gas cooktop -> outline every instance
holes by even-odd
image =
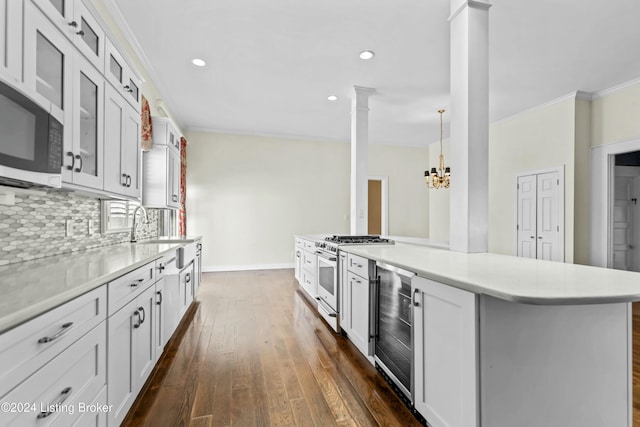
[[[382,238],[378,235],[334,235],[326,238],[325,237],[325,241],[342,245],[355,244],[394,244],[393,240]]]

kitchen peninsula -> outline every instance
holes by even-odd
[[[349,246],[341,247],[340,252],[369,260],[370,266],[377,262],[417,274],[411,280],[411,294],[414,360],[413,381],[413,401],[415,407],[432,426],[485,426],[498,427],[521,426],[632,426],[631,302],[640,300],[640,281],[637,273],[486,253],[466,254],[439,248],[397,242],[393,245]],[[371,284],[377,277],[370,277]]]

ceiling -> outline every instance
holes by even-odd
[[[423,146],[439,141],[439,108],[449,108],[449,0],[334,0],[312,1],[288,0],[104,0],[116,4],[150,65],[149,71],[164,100],[183,130],[200,129],[225,132],[348,141],[350,137],[350,105],[354,85],[376,88],[376,94],[370,98],[369,139],[371,143]],[[493,122],[576,91],[597,92],[640,77],[640,24],[640,0],[495,0],[490,11],[490,118]],[[358,57],[360,50],[375,50],[375,58],[365,62]],[[193,57],[208,62],[202,69],[191,65]],[[331,93],[340,97],[336,102],[326,100]]]

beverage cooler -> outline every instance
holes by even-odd
[[[374,357],[376,364],[412,403],[413,387],[413,339],[412,326],[413,320],[411,298],[411,279],[415,274],[390,265],[378,262],[376,266],[376,272],[375,289],[373,293],[374,323],[373,333],[375,342]]]

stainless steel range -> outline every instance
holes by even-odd
[[[361,235],[357,236],[347,235],[333,235],[324,239],[326,240],[316,242],[317,265],[316,276],[318,285],[317,289],[318,311],[327,322],[336,332],[340,332],[339,323],[339,304],[338,295],[340,294],[338,277],[340,277],[338,270],[338,266],[339,246],[345,245],[393,244],[393,241],[376,235]]]

